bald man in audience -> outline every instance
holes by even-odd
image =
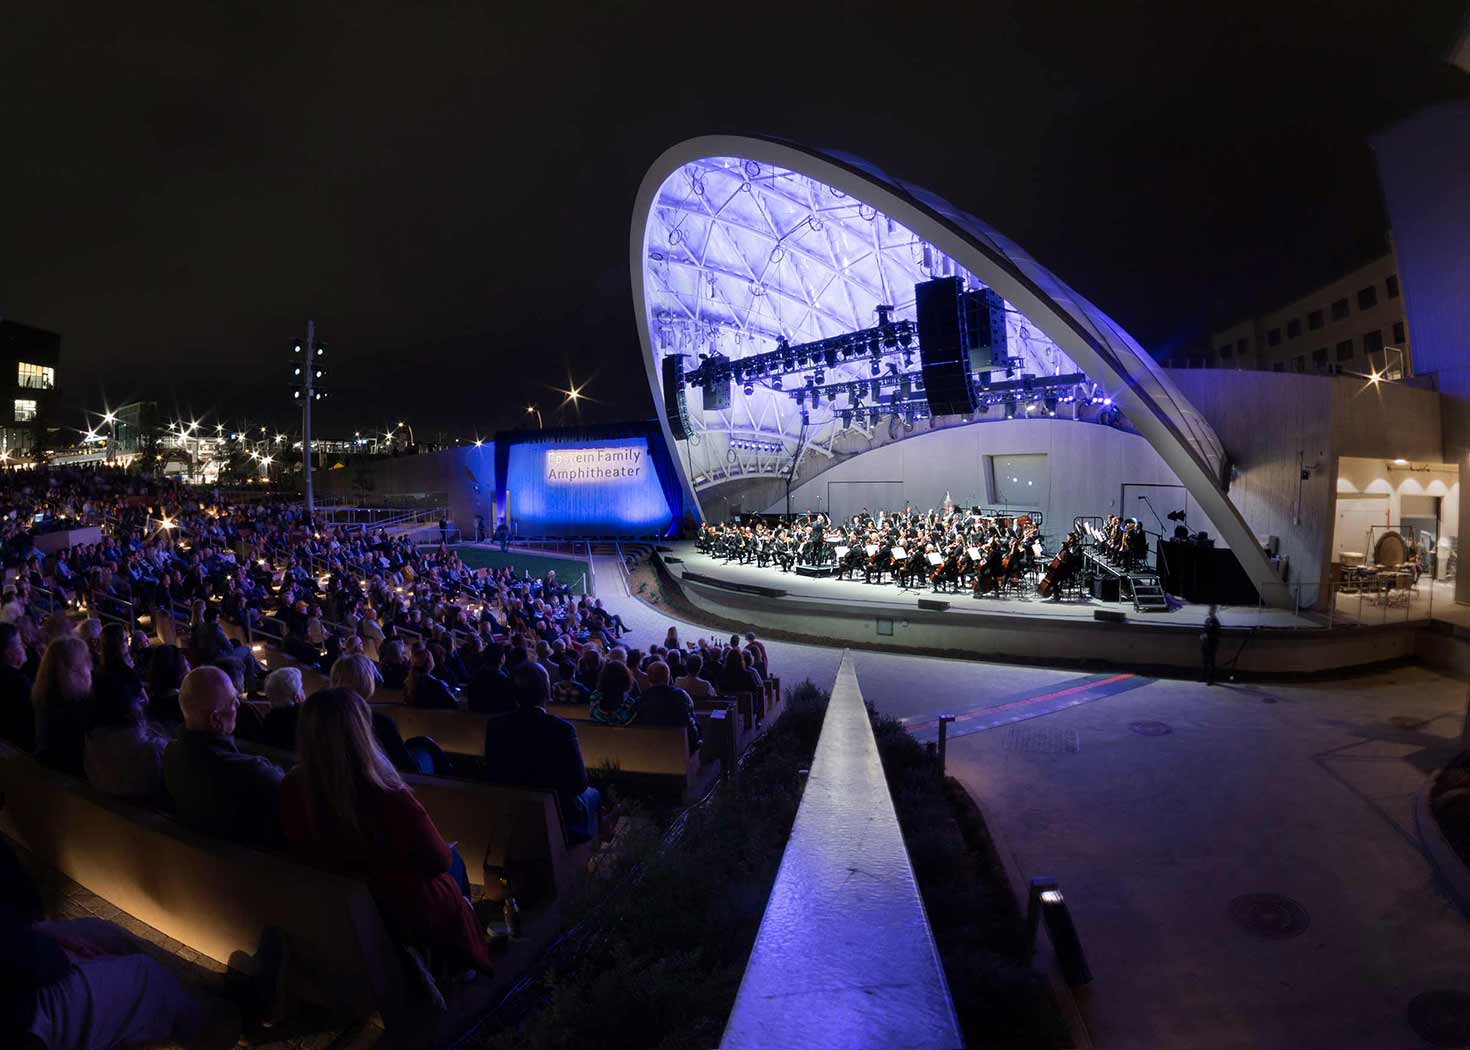
[[[164,757],[164,782],[180,820],[197,831],[254,845],[272,846],[283,841],[279,822],[281,770],[265,759],[239,752],[233,736],[239,700],[236,688],[228,675],[215,667],[200,667],[190,672],[183,680],[179,699],[184,718],[184,731],[167,747]]]
[[[680,726],[687,728],[690,750],[697,751],[701,746],[702,738],[692,699],[688,692],[670,683],[670,668],[664,661],[655,661],[647,666],[648,687],[639,697],[637,720],[638,724]]]

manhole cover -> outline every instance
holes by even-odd
[[[1012,727],[1006,735],[1004,747],[1008,751],[1046,753],[1077,753],[1080,749],[1080,743],[1077,731],[1070,729],[1037,729],[1018,727]]]
[[[1168,724],[1158,721],[1136,721],[1128,723],[1128,728],[1135,734],[1143,736],[1159,736],[1171,734],[1172,729]]]
[[[1253,893],[1234,898],[1229,905],[1229,915],[1247,931],[1265,939],[1284,939],[1296,936],[1306,931],[1310,923],[1310,917],[1302,905],[1289,897],[1268,893]]]
[[[1408,1022],[1419,1037],[1435,1047],[1460,1047],[1470,1044],[1470,994],[1455,989],[1437,989],[1422,993],[1411,1000],[1407,1012]]]

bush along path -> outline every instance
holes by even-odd
[[[958,781],[940,778],[937,760],[894,719],[880,716],[870,703],[869,710],[888,785],[968,1047],[1043,1050],[1071,1046],[1070,1031],[1044,977],[1029,965],[1024,919],[978,809]]]

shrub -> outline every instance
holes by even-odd
[[[748,751],[738,776],[666,829],[637,802],[625,799],[615,852],[599,864],[599,875],[580,897],[568,904],[568,916],[578,923],[571,950],[498,1019],[502,1027],[485,1038],[488,1050],[582,1050],[587,1047],[693,1050],[717,1045],[736,994],[797,809],[800,787],[796,771],[810,766],[829,696],[807,681],[789,689],[783,716]]]

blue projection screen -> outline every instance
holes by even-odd
[[[517,443],[509,448],[505,497],[512,527],[521,536],[568,536],[591,535],[643,536],[664,533],[672,517],[644,438],[617,438],[591,442],[563,443]]]

